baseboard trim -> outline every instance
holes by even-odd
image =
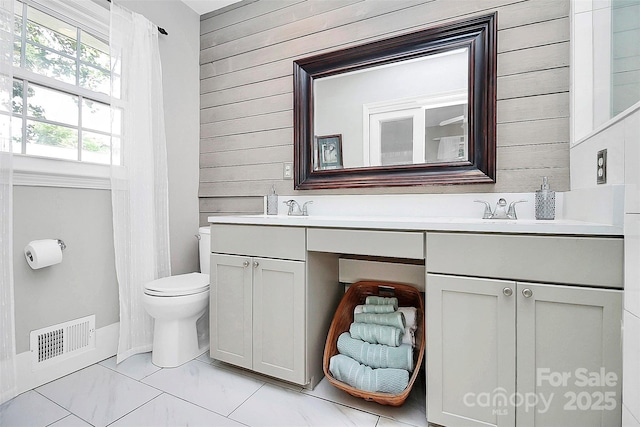
[[[113,356],[117,353],[118,340],[119,334],[119,321],[110,325],[96,329],[96,348],[85,352],[78,355],[45,368],[34,370],[32,367],[32,356],[30,351],[21,353],[16,356],[17,394],[20,394],[79,370]]]

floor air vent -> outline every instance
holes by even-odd
[[[95,315],[93,315],[82,318],[34,331],[30,332],[30,350],[32,354],[32,367],[39,368],[65,360],[85,351],[95,348]]]

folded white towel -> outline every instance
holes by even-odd
[[[406,323],[408,329],[415,331],[417,328],[417,307],[399,307],[398,310],[404,314]]]

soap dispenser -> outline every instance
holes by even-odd
[[[535,216],[537,220],[553,220],[555,217],[555,191],[550,190],[547,177],[545,176],[540,190],[536,191],[535,198]]]
[[[278,196],[275,189],[275,185],[272,185],[272,186],[268,195],[267,196],[267,215],[277,215],[278,213]]]

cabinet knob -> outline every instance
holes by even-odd
[[[248,262],[250,261],[244,261],[243,264],[244,267],[248,267],[250,263]]]
[[[511,288],[507,287],[506,286],[503,290],[503,294],[508,297],[512,295],[513,294],[513,290]]]
[[[259,262],[258,261],[254,261],[253,265],[255,269],[256,268],[259,266]]]
[[[529,298],[532,297],[533,293],[532,289],[526,288],[524,290],[523,288],[522,294],[525,298]]]

